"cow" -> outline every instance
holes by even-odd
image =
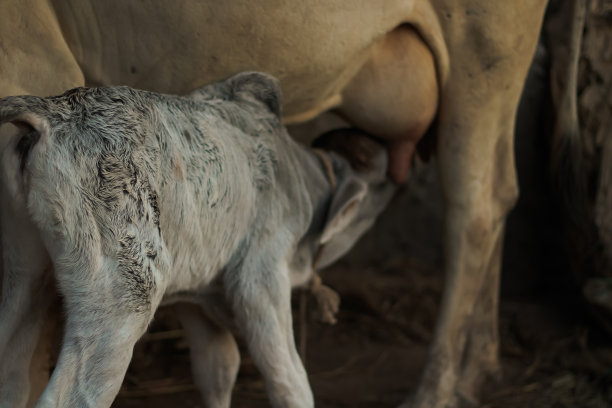
[[[51,265],[66,312],[66,325],[58,364],[36,407],[110,406],[124,378],[135,342],[145,331],[159,304],[184,303],[178,308],[191,342],[195,377],[208,407],[228,407],[239,364],[238,349],[229,329],[235,327],[242,334],[267,383],[273,407],[306,407],[315,405],[306,374],[296,349],[292,327],[290,289],[312,280],[313,267],[325,267],[345,253],[384,208],[396,190],[386,175],[386,151],[375,141],[361,142],[368,166],[357,172],[341,155],[308,149],[291,139],[280,121],[280,87],[275,79],[262,73],[246,72],[198,90],[187,97],[168,96],[126,87],[77,88],[57,97],[8,97],[0,100],[0,123],[9,121],[24,129],[4,152],[2,177],[6,193],[2,213],[9,222],[4,237],[7,258],[2,306],[0,310],[1,406],[22,407],[29,397],[20,385],[27,377],[28,358],[23,358],[36,344],[38,327],[27,309]]]
[[[156,0],[143,2],[111,0],[103,2],[76,0],[7,0],[0,7],[0,95],[32,94],[50,95],[76,86],[122,84],[165,93],[184,93],[244,70],[266,71],[279,78],[285,97],[283,108],[285,124],[304,122],[332,110],[349,122],[387,141],[389,152],[389,176],[398,183],[406,178],[417,142],[427,133],[436,153],[445,207],[445,288],[429,359],[415,395],[404,405],[420,408],[452,407],[462,400],[472,401],[481,378],[498,371],[498,345],[497,314],[500,261],[505,217],[518,197],[513,154],[513,127],[519,97],[536,44],[547,0],[490,1],[482,0],[388,0],[381,2],[358,0],[348,5],[337,0],[279,1],[268,0],[224,2],[181,0],[172,3]]]

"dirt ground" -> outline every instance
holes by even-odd
[[[320,325],[311,315],[307,321],[306,365],[318,407],[394,407],[415,390],[427,355],[427,345],[432,335],[442,284],[440,194],[435,184],[435,172],[430,165],[414,173],[411,181],[374,230],[365,237],[346,260],[324,272],[323,279],[342,295],[342,304],[337,326]],[[612,349],[609,337],[597,329],[574,292],[536,272],[553,251],[550,240],[539,242],[551,232],[545,229],[544,235],[533,231],[527,234],[512,232],[508,237],[507,267],[500,313],[502,377],[489,383],[481,400],[482,406],[490,408],[531,407],[545,408],[612,407]],[[149,333],[137,345],[134,358],[114,407],[121,408],[151,407],[203,407],[192,382],[185,339],[171,309],[167,308],[160,311]],[[243,360],[233,398],[233,407],[269,407],[263,382],[246,350],[241,346]],[[524,199],[511,219],[511,225],[528,224],[538,206]],[[300,335],[301,329],[297,303],[294,308],[295,337]],[[404,224],[413,227],[406,232]]]
[[[336,266],[326,273],[326,281],[341,292],[343,301],[338,324],[334,326],[327,326],[308,319],[306,365],[318,407],[394,407],[416,387],[426,356],[426,346],[431,334],[441,286],[439,273],[414,258],[396,258],[385,265],[359,269],[345,265]],[[488,388],[482,399],[483,406],[493,408],[527,407],[556,408],[612,406],[612,349],[608,338],[592,326],[578,305],[566,298],[548,293],[536,297],[504,298],[501,308],[501,320],[503,377]],[[201,407],[198,394],[191,381],[187,349],[180,328],[171,315],[171,310],[163,310],[147,336],[137,346],[134,360],[114,407]],[[234,407],[268,407],[264,385],[246,351],[242,346],[243,360],[233,398]],[[300,333],[299,318],[296,312],[296,333]]]

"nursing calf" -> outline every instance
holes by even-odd
[[[0,406],[20,407],[27,402],[28,365],[41,330],[45,305],[55,296],[49,288],[52,269],[66,312],[65,332],[57,365],[37,407],[109,406],[118,391],[135,345],[161,303],[182,302],[178,309],[190,343],[196,381],[208,407],[228,406],[239,362],[238,351],[230,329],[241,331],[266,383],[274,407],[313,407],[313,398],[304,369],[295,347],[291,323],[290,288],[310,281],[315,257],[320,268],[339,258],[372,223],[395,190],[385,178],[387,156],[382,148],[369,146],[370,166],[358,171],[336,153],[318,154],[292,141],[281,124],[279,87],[275,79],[259,73],[246,73],[198,90],[186,97],[162,95],[124,87],[78,88],[57,97],[16,96],[0,100],[0,123],[9,121],[23,129],[10,142],[2,159],[2,231],[4,266],[0,312]]]

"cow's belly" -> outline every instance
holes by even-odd
[[[407,78],[415,78],[414,71],[423,68],[418,64],[405,64],[422,56],[414,46],[404,53],[399,50],[389,54],[388,49],[407,45],[386,39],[395,28],[411,19],[415,8],[424,3],[413,0],[387,0],[383,7],[377,2],[362,0],[348,7],[340,0],[312,0],[301,2],[280,2],[271,0],[226,2],[182,0],[169,3],[159,0],[145,6],[135,2],[68,0],[55,3],[57,14],[71,48],[84,71],[87,82],[93,85],[124,84],[165,93],[183,93],[243,70],[258,70],[271,73],[280,79],[284,93],[284,116],[288,123],[304,121],[328,109],[341,106],[343,95],[350,103],[343,109],[351,118],[359,116],[368,119],[359,124],[376,134],[381,132],[372,122],[382,123],[389,128],[413,127],[411,116],[419,116],[410,107],[397,114],[397,105],[406,101],[424,100],[422,90]],[[394,72],[379,71],[378,75],[370,76],[363,70],[382,66],[366,62],[379,59],[402,55],[400,63],[393,64]],[[355,101],[369,99],[371,103],[355,107]],[[403,98],[395,103],[388,103],[395,98]],[[422,26],[436,27],[436,22]],[[350,82],[349,93],[343,92]],[[397,94],[398,85],[404,93]]]

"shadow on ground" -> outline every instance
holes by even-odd
[[[440,233],[442,229],[440,221],[441,205],[440,194],[434,183],[435,175],[431,165],[417,169],[407,187],[389,209],[377,227],[364,239],[347,259],[324,273],[323,280],[342,295],[342,304],[337,326],[322,325],[309,316],[306,325],[307,335],[306,364],[318,407],[352,407],[356,408],[395,407],[416,388],[426,358],[428,342],[431,338],[442,286]],[[509,271],[501,304],[501,352],[504,377],[487,387],[482,399],[483,406],[491,408],[528,407],[551,408],[579,407],[590,408],[612,406],[612,348],[609,340],[593,326],[578,300],[555,285],[549,286],[535,278],[527,280],[528,284],[521,289],[520,281],[529,275],[527,270]],[[133,361],[114,407],[121,408],[180,406],[178,407],[202,407],[191,379],[186,342],[170,307],[160,311],[149,333],[137,345]],[[242,347],[243,360],[233,399],[233,407],[268,407],[264,384],[246,350]],[[505,263],[514,268],[539,268],[543,261],[535,261],[527,256]],[[296,306],[294,312],[296,336],[304,329]],[[520,239],[520,233],[513,245],[533,245],[532,239]],[[551,256],[548,251],[530,251],[536,255]],[[405,225],[413,226],[410,231],[403,231]],[[520,248],[507,253],[522,253]]]

